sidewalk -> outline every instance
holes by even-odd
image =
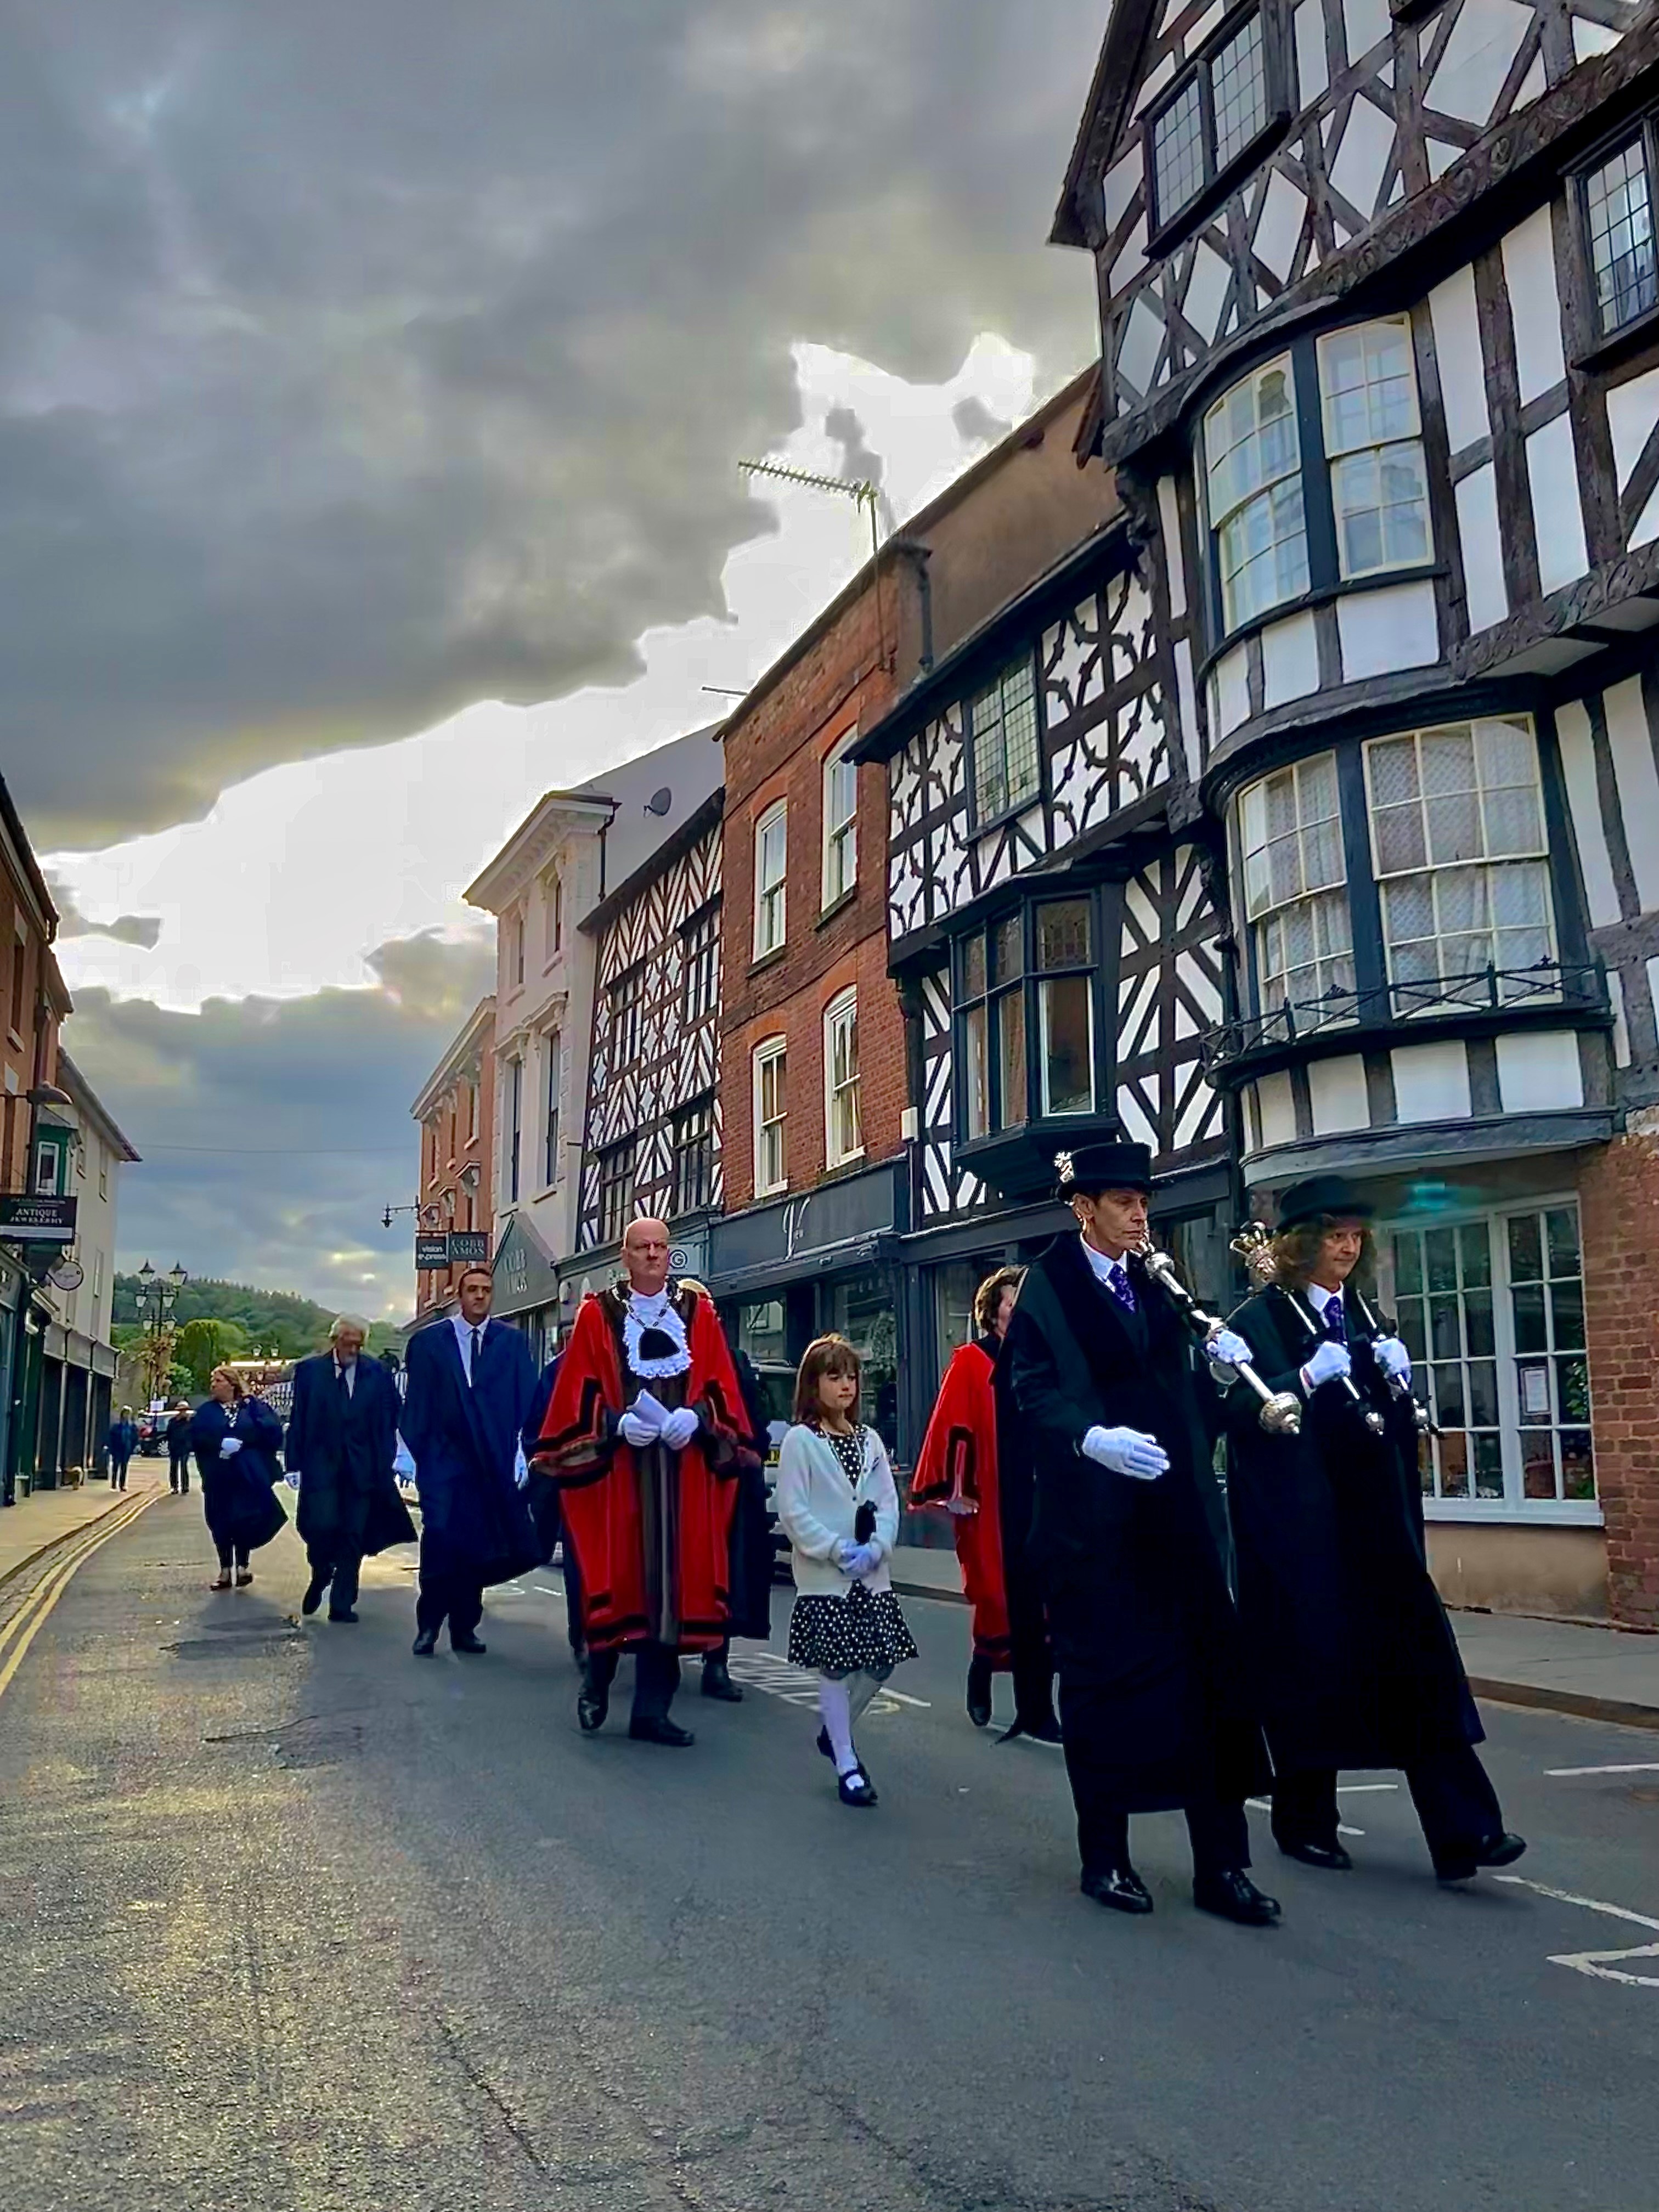
[[[1519,1616],[1454,1611],[1449,1614],[1474,1693],[1492,1701],[1544,1708],[1598,1720],[1659,1729],[1659,1636]],[[963,1601],[955,1553],[901,1546],[890,1565],[895,1587],[902,1595]]]
[[[167,1489],[167,1462],[135,1458],[129,1467],[127,1492],[113,1491],[104,1479],[72,1489],[61,1487],[21,1496],[12,1508],[0,1510],[0,1583],[25,1565],[32,1558],[62,1538],[94,1522],[138,1492]]]

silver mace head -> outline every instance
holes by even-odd
[[[1273,1394],[1261,1407],[1258,1420],[1261,1428],[1270,1433],[1293,1436],[1300,1435],[1302,1408],[1299,1401],[1292,1392],[1285,1391]]]

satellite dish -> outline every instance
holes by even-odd
[[[71,1292],[78,1289],[85,1280],[85,1270],[79,1262],[72,1259],[64,1259],[54,1265],[48,1272],[48,1279],[57,1287],[67,1292]]]
[[[659,817],[665,817],[672,808],[673,799],[672,789],[667,787],[661,787],[644,804],[643,811],[649,815]]]

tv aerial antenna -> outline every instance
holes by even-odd
[[[844,478],[805,471],[776,462],[744,459],[738,462],[739,472],[746,477],[763,477],[852,501],[856,507],[867,509],[870,521],[872,570],[878,626],[878,653],[882,666],[890,673],[895,663],[888,655],[879,559],[880,542],[878,514],[879,488],[872,481]]]

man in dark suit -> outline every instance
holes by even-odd
[[[138,1444],[139,1432],[130,1407],[122,1407],[118,1419],[109,1426],[106,1444],[110,1463],[109,1479],[112,1490],[126,1488],[129,1462]]]
[[[191,1429],[192,1417],[191,1409],[186,1401],[179,1401],[167,1423],[166,1434],[169,1459],[170,1491],[178,1494],[188,1494],[190,1486]]]
[[[400,1428],[415,1462],[422,1516],[416,1656],[431,1656],[440,1628],[448,1620],[452,1650],[476,1655],[486,1648],[476,1635],[485,1586],[510,1579],[538,1562],[538,1546],[527,1505],[516,1480],[517,1452],[538,1379],[523,1333],[489,1318],[494,1280],[489,1267],[466,1269],[459,1280],[457,1313],[412,1336],[406,1353],[407,1389]]]
[[[286,1468],[301,1480],[296,1525],[307,1546],[311,1574],[301,1611],[313,1615],[328,1591],[331,1622],[356,1622],[361,1560],[395,1543],[414,1540],[414,1528],[398,1492],[393,1467],[398,1411],[396,1390],[381,1364],[361,1357],[368,1324],[355,1315],[341,1315],[332,1325],[330,1351],[301,1361],[295,1370],[292,1406],[285,1446]]]
[[[1243,1648],[1223,1564],[1223,1516],[1189,1337],[1178,1311],[1140,1261],[1152,1177],[1146,1146],[1104,1142],[1059,1156],[1060,1192],[1078,1223],[1029,1267],[1004,1341],[1014,1402],[1028,1429],[1036,1473],[1036,1510],[1028,1549],[1042,1576],[1058,1673],[1064,1750],[1077,1811],[1084,1893],[1113,1910],[1146,1914],[1154,1902],[1128,1857],[1130,1814],[1182,1808],[1193,1841],[1195,1902],[1203,1909],[1252,1927],[1273,1924],[1280,1908],[1252,1884],[1244,1801],[1268,1779],[1266,1750],[1247,1690]]]

